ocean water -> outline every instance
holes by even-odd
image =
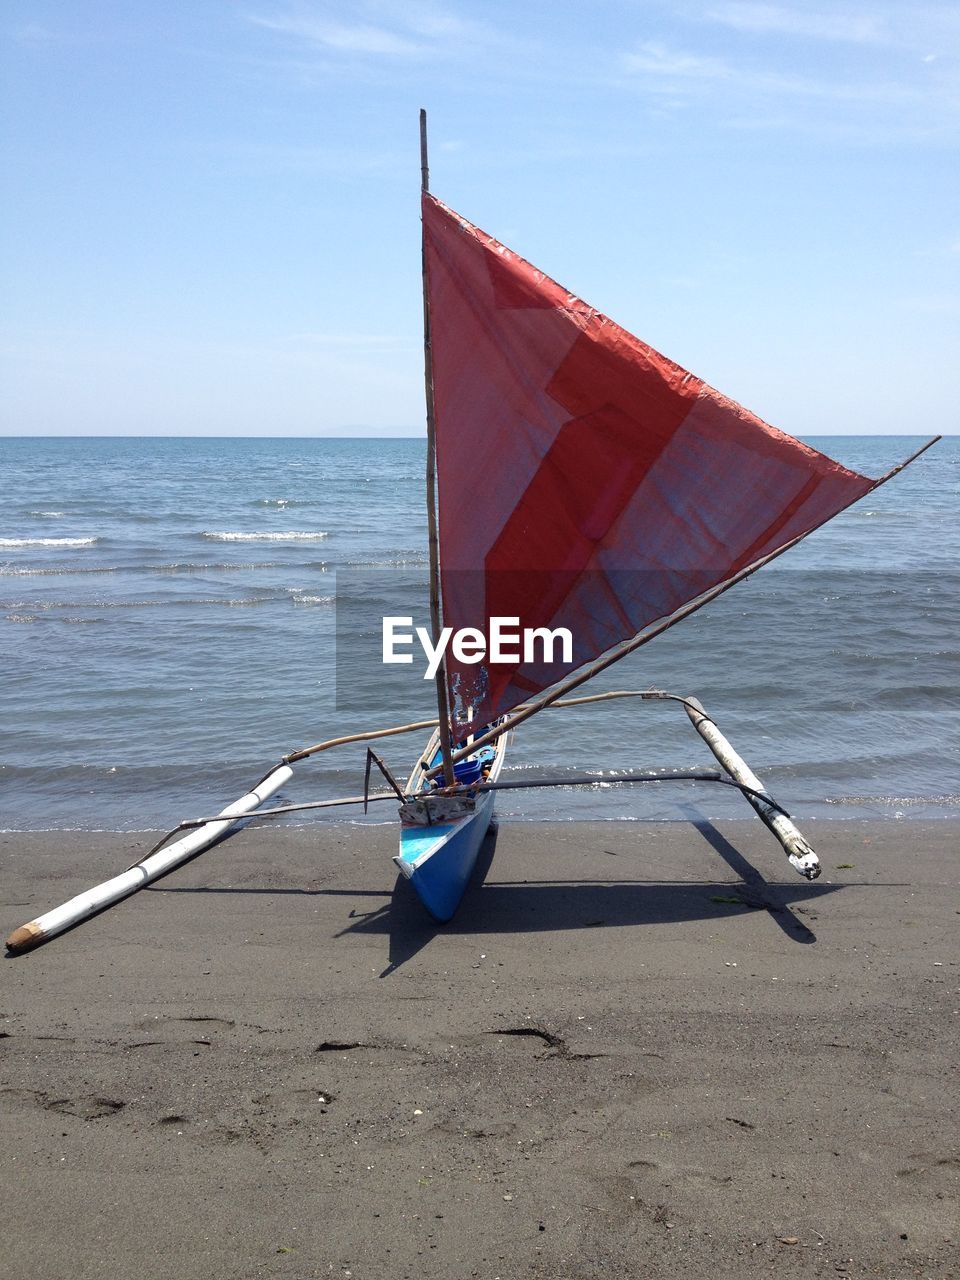
[[[423,584],[426,563],[422,441],[396,439],[0,439],[0,829],[163,829],[183,818],[214,812],[243,792],[286,752],[328,737],[434,714],[433,692],[416,669],[356,663],[343,615],[337,628],[338,584],[375,572],[385,603],[425,620]],[[801,819],[960,817],[960,440],[949,437],[898,477],[771,566],[602,676],[596,688],[658,687],[697,696],[783,805]],[[714,765],[678,705],[631,701],[542,714],[518,731],[509,759],[510,777],[591,770],[599,779],[593,789],[504,794],[497,807],[504,818],[675,819],[748,815],[742,797],[707,784],[609,785],[603,772]],[[365,749],[357,744],[301,764],[282,798],[288,802],[354,794],[361,786]],[[884,472],[918,446],[917,438],[831,438],[810,442],[868,475]],[[405,775],[425,735],[385,741],[379,749],[398,774]],[[348,810],[329,812],[326,820],[359,818]],[[369,820],[388,820],[385,805]]]

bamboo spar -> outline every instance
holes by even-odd
[[[253,789],[221,812],[222,821],[212,822],[147,857],[113,878],[81,894],[15,930],[7,940],[6,947],[12,954],[27,951],[137,891],[203,850],[237,826],[292,777],[293,771],[286,765],[280,765]]]
[[[439,541],[437,517],[435,405],[426,255],[425,230],[422,229],[422,264],[425,396],[426,401],[427,449],[426,479],[430,570],[430,611],[433,647],[438,647],[441,630],[439,576]],[[436,678],[442,770],[446,786],[454,785],[454,776],[445,662],[442,657]],[[419,118],[420,128],[421,190],[429,192],[429,178],[426,111],[421,108]]]
[[[818,856],[789,817],[766,798],[768,794],[762,782],[736,752],[696,698],[689,697],[682,700],[685,710],[693,725],[724,769],[735,782],[742,785],[744,796],[770,831],[777,837],[794,869],[810,881],[816,878],[822,873]]]

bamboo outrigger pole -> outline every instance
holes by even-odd
[[[427,460],[426,469],[428,532],[430,564],[430,613],[433,646],[438,648],[441,629],[439,578],[439,539],[437,518],[435,406],[425,236],[422,229],[422,262],[425,388],[427,433]],[[453,786],[455,781],[453,766],[445,660],[441,659],[436,679],[442,770],[446,785]],[[419,117],[420,129],[421,192],[429,193],[426,111],[421,108]]]
[[[776,836],[794,869],[810,881],[820,876],[821,868],[817,854],[789,816],[773,801],[763,784],[734,749],[696,698],[683,698],[683,705],[691,722],[730,777],[740,785],[745,798],[771,832]]]
[[[275,768],[251,790],[197,830],[159,851],[151,853],[115,877],[78,895],[64,904],[36,918],[14,931],[6,942],[7,950],[14,954],[27,951],[127,897],[194,856],[237,827],[290,779],[293,771],[288,765],[282,764]]]

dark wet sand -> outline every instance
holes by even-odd
[[[504,826],[493,859],[450,927],[432,928],[390,864],[392,828],[250,829],[92,922],[2,967],[2,1211],[5,1266],[17,1278],[244,1278],[560,1277],[960,1276],[960,1090],[959,829],[952,823],[809,823],[826,871],[815,885],[797,878],[759,821],[705,826],[622,824]],[[3,933],[131,862],[149,846],[147,836],[2,835]]]

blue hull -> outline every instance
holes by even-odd
[[[424,806],[413,802],[413,813],[401,814],[402,821],[399,852],[393,859],[433,918],[442,924],[448,922],[457,910],[473,871],[494,811],[495,792],[474,792],[470,786],[484,778],[495,784],[503,765],[507,743],[505,734],[493,744],[480,748],[456,768],[460,783],[460,792],[447,793],[448,799],[433,810],[433,825],[417,825],[424,819]],[[437,793],[426,772],[441,760],[439,735],[435,732],[407,782],[406,794],[412,797]],[[472,811],[464,811],[471,801],[476,802]]]
[[[481,846],[493,815],[494,798],[491,793],[480,797],[473,813],[454,823],[427,827],[404,828],[401,833],[400,851],[394,860],[409,880],[424,906],[434,919],[441,923],[447,923],[457,910],[474,869]]]

